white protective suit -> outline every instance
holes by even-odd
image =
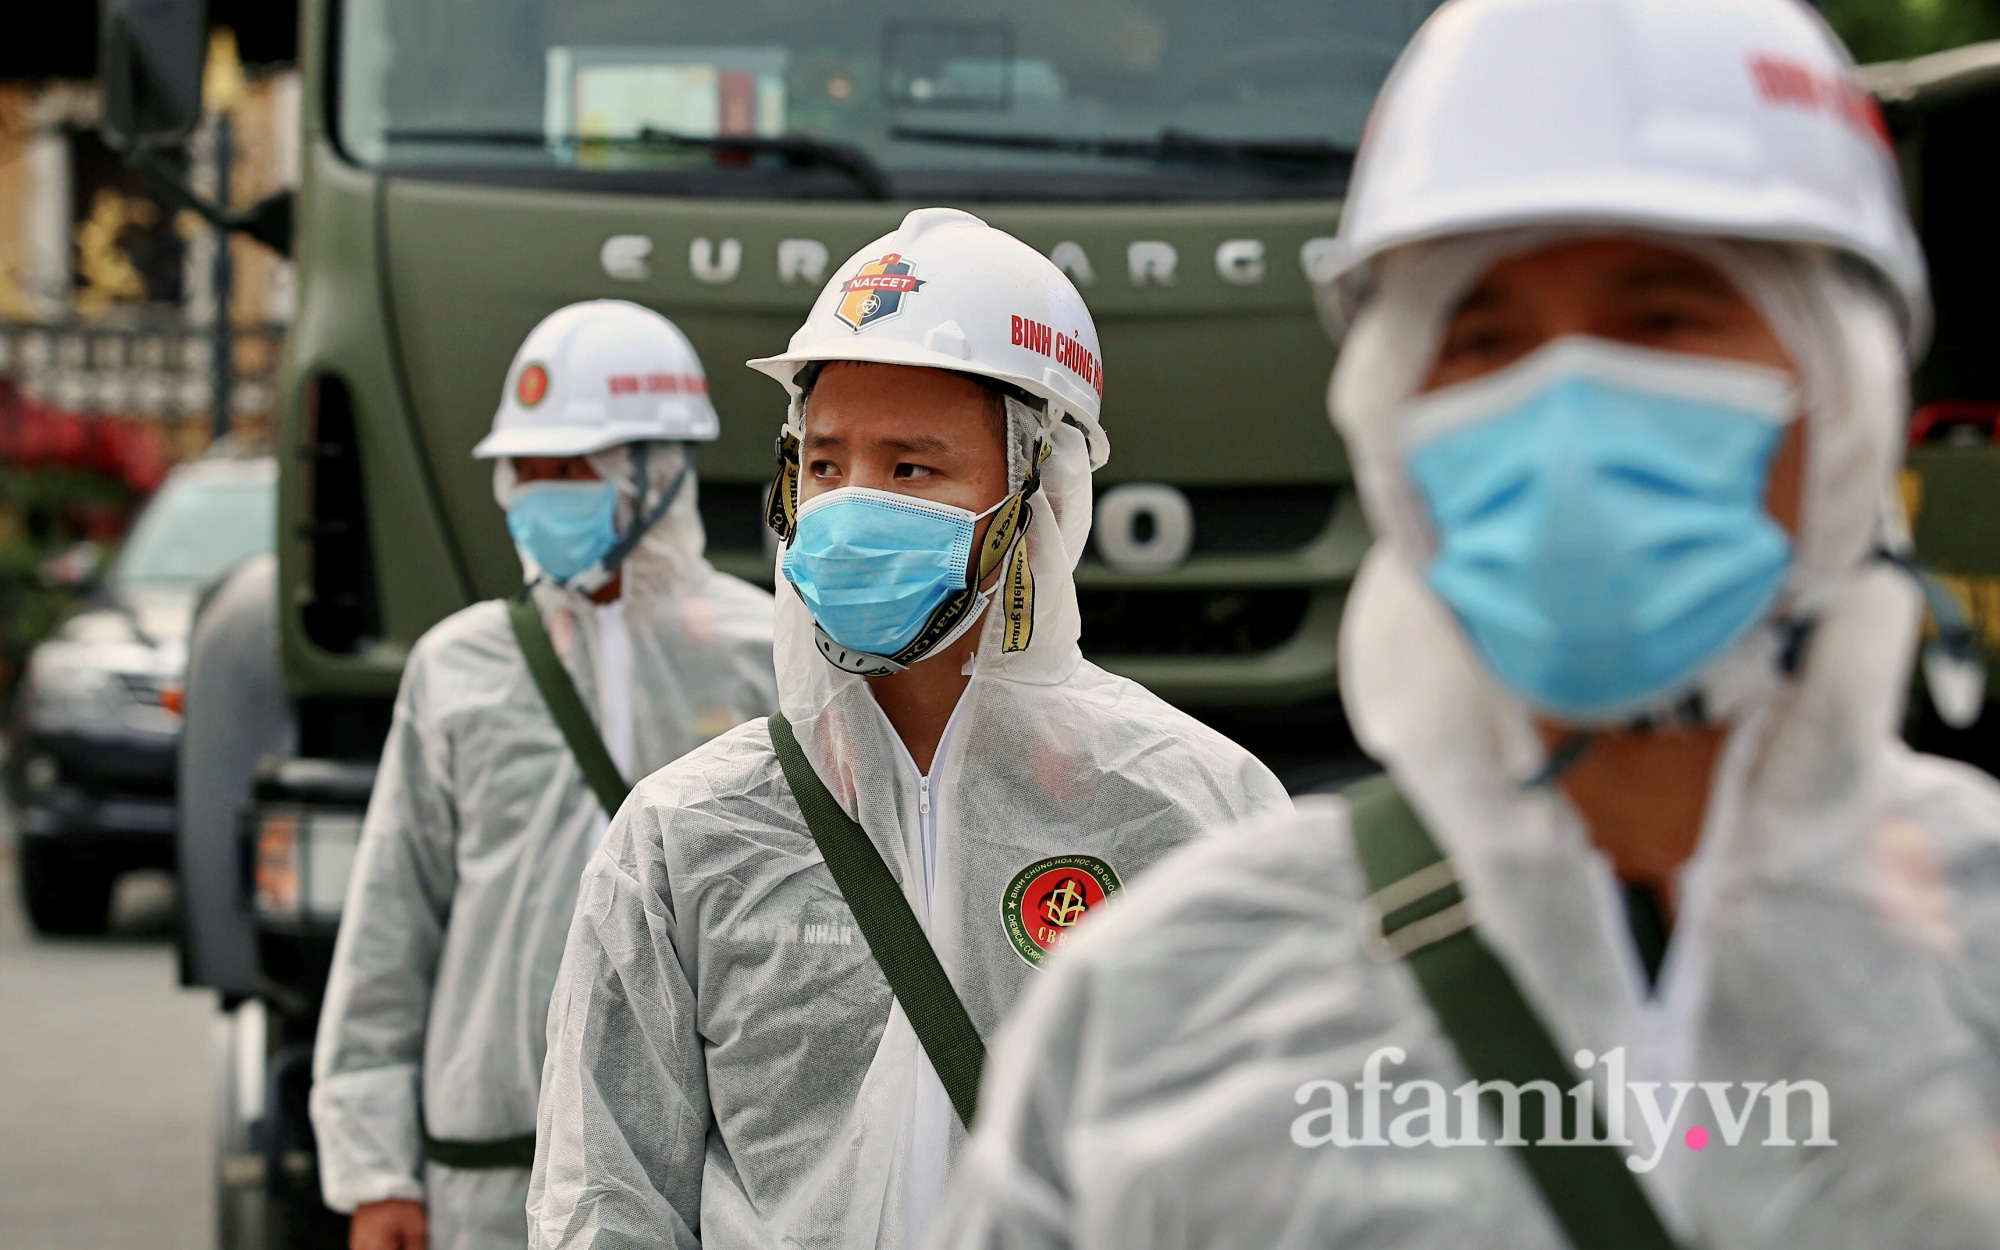
[[[1494,259],[1550,240],[1550,232],[1516,232],[1431,244],[1395,256],[1348,336],[1331,394],[1379,540],[1356,581],[1343,626],[1343,695],[1359,739],[1386,767],[1465,879],[1478,931],[1510,970],[1564,1052],[1623,1050],[1627,1082],[1822,1082],[1836,1146],[1808,1146],[1808,1093],[1790,1097],[1790,1128],[1780,1135],[1765,1100],[1730,1146],[1707,1089],[1655,1089],[1669,1131],[1649,1133],[1636,1096],[1625,1100],[1643,1185],[1683,1245],[1713,1248],[2000,1246],[2000,787],[1968,766],[1913,754],[1895,737],[1917,638],[1918,596],[1906,577],[1866,553],[1898,526],[1879,509],[1899,457],[1905,363],[1895,320],[1878,292],[1822,252],[1670,239],[1719,265],[1759,307],[1802,370],[1808,456],[1803,524],[1782,610],[1816,619],[1794,676],[1728,655],[1704,678],[1734,714],[1659,984],[1649,992],[1611,870],[1559,789],[1525,785],[1546,762],[1525,706],[1490,679],[1452,616],[1421,579],[1432,548],[1422,509],[1402,471],[1395,417],[1426,374],[1449,308]],[[1500,1147],[1313,1145],[1333,1098],[1304,1084],[1339,1081],[1353,1100],[1348,1129],[1366,1131],[1359,1082],[1380,1047],[1402,1048],[1380,1073],[1392,1086],[1424,1078],[1454,1091],[1470,1078],[1406,964],[1377,961],[1360,942],[1362,879],[1340,800],[1327,798],[1178,854],[1055,961],[989,1058],[979,1126],[936,1244],[954,1247],[1566,1247],[1516,1152]],[[1413,1086],[1405,1103],[1381,1096],[1381,1127],[1424,1099]],[[1745,1109],[1742,1084],[1724,1089],[1726,1108]],[[1598,1107],[1607,1108],[1608,1069],[1597,1066]]]
[[[906,1247],[928,1226],[964,1131],[816,848],[760,720],[712,742],[641,783],[588,869],[553,1006],[530,1216],[535,1247]],[[906,895],[978,1030],[988,1038],[1035,971],[1003,927],[1003,896],[1022,869],[1055,855],[1097,855],[1126,882],[1201,829],[1248,814],[1291,810],[1277,779],[1244,750],[1130,682],[1082,659],[1073,568],[1089,534],[1090,464],[1082,432],[1059,425],[1027,534],[1036,595],[1031,645],[1003,655],[1000,611],[985,614],[974,674],[923,779],[861,678],[835,669],[814,649],[812,620],[799,596],[781,582],[776,633],[782,707],[821,778],[867,831]],[[1022,482],[1033,417],[1011,402],[1013,486]]]
[[[523,1245],[527,1168],[469,1170],[424,1163],[420,1132],[445,1140],[490,1141],[532,1132],[546,1036],[545,1020],[583,867],[608,824],[527,669],[501,601],[478,603],[440,622],[417,643],[406,666],[347,898],[315,1051],[311,1104],[325,1198],[337,1211],[392,1197],[427,1202],[431,1250],[484,1250]],[[677,501],[624,562],[622,596],[606,606],[543,583],[533,593],[553,642],[623,775],[639,777],[775,705],[769,594],[709,567],[692,474]],[[655,444],[648,467],[654,493],[670,484],[683,460],[678,446]],[[603,477],[629,483],[628,452],[621,446],[591,457]],[[504,508],[512,488],[511,466],[501,461],[495,487]],[[621,487],[621,524],[630,513],[630,494]]]

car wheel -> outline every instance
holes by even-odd
[[[34,928],[42,934],[56,936],[98,935],[108,931],[111,896],[116,873],[106,866],[69,853],[66,847],[41,838],[24,838],[20,847],[20,881],[24,902]]]

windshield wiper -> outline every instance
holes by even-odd
[[[892,139],[910,142],[1142,159],[1165,163],[1292,165],[1305,169],[1345,168],[1352,164],[1354,151],[1318,139],[1222,140],[1167,128],[1153,139],[1090,137],[929,129],[897,126],[889,132]]]
[[[635,137],[550,136],[540,132],[443,129],[389,130],[383,136],[387,142],[546,147],[551,145],[623,148],[672,148],[752,155],[767,154],[778,156],[791,168],[828,168],[841,173],[870,200],[891,199],[887,178],[880,166],[859,147],[795,134],[779,136],[703,136],[645,128]]]

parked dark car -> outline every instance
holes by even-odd
[[[51,934],[91,934],[106,929],[112,890],[118,875],[137,868],[171,869],[175,862],[175,782],[187,640],[195,600],[203,588],[243,560],[273,548],[276,468],[268,457],[216,456],[177,467],[143,511],[99,590],[32,653],[15,701],[6,782],[19,819],[20,880],[28,913],[38,931]]]

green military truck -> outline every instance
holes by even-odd
[[[1335,696],[1339,608],[1367,536],[1324,398],[1334,350],[1315,312],[1306,272],[1333,233],[1351,159],[1379,82],[1437,0],[1001,0],[941,6],[879,0],[830,7],[793,0],[666,6],[631,0],[304,0],[300,26],[303,177],[290,209],[300,294],[284,375],[277,566],[249,570],[271,593],[224,589],[211,614],[262,610],[265,630],[208,635],[275,638],[279,672],[219,678],[229,665],[196,657],[183,759],[182,863],[189,893],[188,979],[225,992],[217,1173],[225,1245],[344,1245],[339,1221],[319,1208],[306,1104],[311,1040],[345,879],[404,657],[424,630],[459,607],[517,589],[520,568],[472,445],[487,429],[513,348],[545,313],[579,298],[625,297],[659,309],[687,332],[705,361],[724,430],[702,456],[701,507],[716,565],[769,586],[773,551],[761,519],[782,395],[739,363],[781,349],[834,265],[920,204],[964,205],[1046,253],[1079,284],[1101,331],[1113,458],[1100,477],[1093,548],[1078,573],[1086,652],[1241,737],[1297,780],[1350,750]],[[200,40],[199,0],[106,0],[107,127],[140,159],[185,137]],[[267,758],[239,825],[213,791],[260,741]],[[263,205],[242,224],[281,244],[282,205]],[[215,682],[231,683],[230,724],[200,723],[225,703]],[[240,707],[251,689],[267,689],[278,710]]]
[[[1090,654],[1188,707],[1228,712],[1328,703],[1335,690],[1334,625],[1365,534],[1323,406],[1333,349],[1314,314],[1301,256],[1334,233],[1339,195],[1373,92],[1431,0],[1039,4],[809,6],[793,0],[665,8],[629,0],[460,6],[437,0],[309,3],[304,35],[306,158],[298,211],[301,302],[291,339],[281,546],[283,669],[302,696],[380,708],[392,694],[406,649],[441,615],[516,587],[520,569],[470,445],[487,429],[512,349],[540,316],[568,300],[613,295],[655,306],[687,331],[707,364],[723,437],[702,455],[703,512],[717,566],[769,585],[773,564],[759,520],[782,396],[739,362],[782,347],[833,265],[921,203],[964,204],[1055,258],[1081,285],[1102,333],[1114,454],[1102,478],[1099,540],[1080,577]]]

